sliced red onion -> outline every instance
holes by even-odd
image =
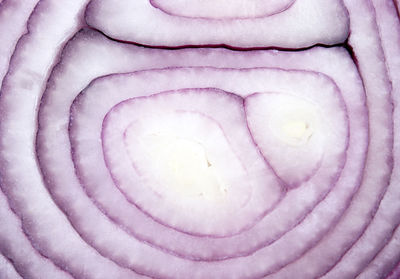
[[[84,212],[86,211],[81,211]]]
[[[13,4],[6,0],[0,3],[0,22],[7,22],[6,43],[0,47],[0,73],[7,73],[1,87],[0,114],[0,218],[5,225],[0,226],[0,277],[23,278],[189,278],[293,278],[293,273],[298,278],[397,278],[399,274],[399,173],[398,109],[400,57],[400,27],[397,0],[346,0],[320,4],[314,0],[266,1],[256,8],[240,9],[241,1],[231,1],[230,9],[212,9],[216,4],[193,1],[193,9],[182,0],[171,2],[144,1],[111,3],[95,0],[85,9],[87,2],[79,0],[63,3],[51,0],[40,0],[25,26],[24,20],[35,1]],[[215,179],[201,171],[203,178],[193,179],[208,161],[214,164],[222,178],[238,182],[228,200],[216,204]],[[339,44],[344,47],[314,47],[293,52],[270,50],[235,51],[201,48],[200,45],[227,45],[232,48],[300,48],[318,44]],[[169,49],[143,48],[127,44],[123,40],[162,46],[196,45],[195,49]],[[184,188],[181,179],[190,184],[205,181],[211,188]],[[86,21],[109,37],[88,29],[78,31],[84,24],[84,14]],[[136,176],[141,177],[120,191],[121,182]],[[170,164],[190,175],[171,175]],[[206,157],[203,145],[212,153],[210,161]],[[159,196],[159,208],[155,198],[149,203],[150,195]],[[352,34],[348,37],[348,9]],[[161,130],[163,136],[148,137]],[[302,165],[296,164],[295,157],[301,157]],[[27,26],[28,32],[17,41]],[[190,164],[183,164],[189,154]]]
[[[47,98],[46,99],[46,104],[52,104],[53,107],[54,105],[59,109],[53,111],[56,113],[60,113],[60,108],[55,101],[56,100],[51,100]],[[46,157],[46,162],[45,166],[51,166],[55,164],[53,164],[48,161],[51,157],[47,158]],[[362,98],[359,94],[357,98],[357,95],[349,95],[349,97],[356,97],[359,103],[360,98]],[[46,119],[51,119],[49,118],[45,117],[42,120],[43,125],[45,122],[46,124]],[[42,107],[44,112],[46,110],[47,105]],[[328,52],[326,53],[328,56],[328,57],[332,55],[332,53]],[[127,238],[124,242],[126,246],[128,242],[128,239]],[[187,59],[177,59],[180,61],[187,61]],[[61,74],[62,72],[64,76],[65,74],[65,72],[60,70],[58,70]],[[68,96],[64,93],[61,93],[60,91],[61,95],[59,96]],[[79,210],[86,213],[89,211],[87,210]],[[259,62],[260,59],[255,57],[254,59]],[[52,115],[54,116],[50,118],[54,120],[56,120],[57,119],[53,117],[56,115]],[[46,140],[47,141],[53,137],[47,137]],[[91,235],[92,240],[95,234],[91,233],[92,237]],[[210,59],[213,57],[210,55],[209,54],[208,59]],[[51,95],[48,94],[47,96],[54,96],[53,92]],[[90,219],[87,220],[93,220],[92,218],[95,218],[93,215]],[[340,57],[341,53],[340,51],[338,52],[339,56],[337,57]],[[67,169],[64,167],[61,168],[65,171]],[[53,88],[63,88],[59,86],[55,87]],[[119,92],[121,90],[115,90],[114,88],[115,92]],[[60,158],[64,156],[58,156],[55,158]],[[152,59],[157,59],[157,57],[152,57]],[[280,63],[285,60],[280,59]],[[297,61],[301,62],[301,59],[297,59]],[[152,257],[153,261],[154,259],[154,258],[157,254]],[[303,57],[307,59],[308,59],[308,56]],[[153,271],[146,271],[148,272],[156,272],[152,270]],[[99,46],[98,42],[95,46]],[[105,235],[108,233],[104,233],[101,235]],[[207,272],[207,270],[205,270],[201,272]],[[108,48],[109,54],[111,49],[109,49]],[[47,171],[46,172],[47,174],[51,174]],[[67,116],[66,121],[68,121],[68,117]],[[70,207],[68,211],[72,210],[71,209]],[[292,60],[288,60],[291,62],[292,64]],[[55,122],[59,123],[61,122],[57,121]],[[355,132],[358,129],[354,129]],[[39,142],[43,142],[41,139]],[[145,272],[141,270],[140,270],[140,272]],[[307,238],[309,235],[310,234],[307,234]],[[136,267],[136,271],[138,268],[139,267]],[[115,60],[111,60],[114,62],[115,62]],[[364,153],[362,152],[362,150],[360,154]],[[87,216],[88,216],[88,214],[84,214]],[[325,65],[325,63],[321,64],[324,65]],[[74,69],[75,69],[75,67],[71,68]],[[68,185],[71,185],[69,182]],[[116,241],[116,239],[112,240],[115,241]],[[121,261],[120,264],[123,264]],[[271,58],[274,56],[270,56]],[[361,105],[361,109],[362,111],[362,107]],[[49,153],[47,154],[51,154],[53,153]],[[95,223],[97,222],[99,221],[95,221]],[[307,246],[303,246],[304,248]],[[64,198],[62,199],[65,199],[65,195]],[[68,203],[71,204],[72,206],[72,203]],[[82,215],[80,218],[83,217]],[[316,60],[319,61],[319,59]],[[316,66],[318,64],[317,62]],[[71,191],[71,189],[68,190]],[[200,273],[199,277],[201,275]],[[187,56],[190,57],[189,55]],[[165,80],[168,81],[170,80]],[[349,85],[351,84],[350,82]],[[67,112],[68,114],[68,109]],[[163,262],[165,261],[164,259]],[[183,53],[185,53],[184,51]],[[272,52],[271,54],[273,54]],[[125,55],[124,57],[126,57]],[[205,55],[204,57],[206,57]],[[80,61],[79,59],[78,61]],[[160,61],[159,59],[158,61]],[[268,61],[267,59],[266,61]],[[68,84],[70,84],[69,82]],[[346,84],[345,82],[344,84]],[[128,86],[127,88],[129,88]],[[65,102],[64,100],[63,102]],[[357,111],[356,109],[355,111]],[[45,167],[47,168],[49,167]],[[97,240],[96,242],[98,242]],[[102,249],[104,249],[103,247]],[[170,266],[169,264],[168,266]],[[149,273],[151,274],[153,273]],[[68,55],[67,56],[68,58]],[[176,59],[175,60],[176,62]],[[362,156],[361,157],[362,159]],[[98,231],[97,232],[98,234]],[[115,238],[115,235],[114,236]],[[97,239],[97,236],[96,237]],[[104,240],[103,241],[104,243]],[[240,277],[240,274],[239,275]]]
[[[266,167],[256,150],[247,129],[243,106],[243,100],[235,95],[212,89],[188,89],[175,92],[162,93],[145,98],[134,99],[120,103],[111,110],[104,119],[102,131],[103,150],[106,164],[118,188],[126,195],[127,199],[158,220],[180,230],[197,234],[216,236],[223,236],[237,233],[251,226],[269,211],[280,198],[282,190],[273,172]],[[183,174],[179,172],[186,157],[191,155],[194,166],[190,166]],[[189,181],[194,178],[211,188],[200,187]],[[221,106],[230,112],[227,114],[220,110]],[[192,196],[201,189],[200,193],[201,197]],[[205,165],[205,170],[196,164]],[[182,194],[180,201],[175,200]],[[170,152],[165,155],[160,152]],[[160,174],[154,178],[154,173]],[[158,155],[153,154],[157,149]],[[180,140],[185,139],[185,143]]]
[[[348,35],[348,15],[342,1],[334,0],[323,2],[316,0],[297,0],[289,7],[272,16],[267,13],[263,16],[242,7],[239,3],[229,1],[231,19],[226,19],[224,13],[216,9],[209,9],[205,7],[208,1],[197,1],[194,5],[202,5],[206,12],[199,15],[204,18],[196,18],[199,14],[189,15],[194,17],[181,17],[166,13],[152,5],[151,1],[145,0],[129,1],[114,1],[92,0],[86,12],[86,20],[89,25],[116,39],[135,42],[146,45],[167,46],[202,45],[226,45],[239,48],[272,46],[284,48],[298,48],[310,46],[318,43],[323,44],[334,44],[343,42]],[[274,9],[275,4],[270,1],[265,1],[261,4],[264,9]],[[241,19],[243,11],[248,18]],[[171,6],[172,10],[177,9]],[[229,8],[224,8],[226,12]]]
[[[114,214],[116,208],[104,202],[108,199],[115,186],[110,181],[106,191],[105,182],[111,179],[106,176],[99,176],[96,171],[102,158],[101,147],[93,148],[98,145],[99,132],[101,125],[101,119],[112,104],[122,98],[129,98],[135,94],[125,88],[136,88],[141,92],[147,92],[151,94],[161,88],[171,87],[175,88],[193,86],[193,82],[196,81],[195,86],[216,86],[216,83],[209,83],[214,79],[222,85],[218,80],[231,80],[235,79],[235,83],[226,84],[226,90],[236,90],[244,84],[243,90],[248,90],[249,83],[256,87],[249,90],[261,91],[266,86],[281,91],[286,86],[286,91],[294,91],[286,81],[288,76],[296,77],[298,87],[294,90],[298,93],[302,92],[306,94],[312,84],[323,90],[331,86],[327,80],[320,76],[321,80],[316,83],[315,77],[312,73],[302,72],[292,72],[286,73],[276,70],[243,70],[239,71],[229,70],[221,71],[210,69],[176,69],[176,71],[167,70],[135,73],[128,79],[123,76],[107,77],[92,84],[88,91],[75,100],[73,109],[71,131],[71,140],[74,151],[74,159],[81,180],[88,191],[96,196],[96,200],[101,200],[101,204],[107,208],[107,214],[111,214],[112,218],[121,220],[131,208],[126,207],[124,211]],[[257,226],[258,235],[265,235],[258,241],[272,241],[265,239],[267,230],[275,236],[279,231],[283,232],[285,227],[277,227],[278,231],[273,232],[270,227],[274,224],[287,222],[278,211],[273,218],[265,218],[261,226]],[[203,244],[198,246],[212,248],[214,255],[228,252],[227,248],[233,245],[206,244],[210,240],[202,240]],[[293,211],[293,206],[299,193],[294,192],[285,203],[286,211]],[[138,228],[126,220],[122,222],[125,227],[131,227],[133,231],[144,230],[142,227]],[[293,222],[297,222],[295,217],[304,214],[297,210],[296,214],[288,214]],[[242,240],[245,248],[248,244],[247,237],[239,236]],[[104,194],[100,194],[100,188],[95,186],[101,182]],[[153,80],[154,85],[149,87],[148,80]],[[163,239],[156,238],[150,242],[159,242]],[[199,240],[190,239],[188,243],[199,242]],[[198,247],[195,252],[204,256]],[[108,94],[110,88],[113,88],[114,94]],[[148,239],[151,229],[144,235]],[[172,249],[183,249],[185,245],[180,248],[176,246]],[[188,73],[192,73],[193,79],[189,78]],[[187,76],[185,80],[181,78],[183,74]],[[121,202],[113,202],[121,207]],[[104,109],[103,116],[98,113]],[[60,91],[60,97],[66,95]],[[305,193],[310,190],[298,190]],[[243,94],[238,90],[235,94]],[[321,186],[315,190],[321,191]],[[239,80],[237,73],[241,73]],[[130,219],[133,219],[135,215],[131,215]],[[173,245],[167,241],[168,246]],[[50,119],[55,116],[45,117]],[[94,119],[100,119],[94,123]],[[107,173],[106,170],[99,173]],[[169,75],[164,77],[165,73]],[[309,208],[308,204],[305,209]],[[301,205],[297,202],[297,206]]]

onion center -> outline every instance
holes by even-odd
[[[222,198],[227,190],[227,186],[217,174],[204,146],[199,142],[193,139],[179,137],[175,135],[161,134],[149,134],[144,138],[147,144],[143,145],[146,153],[150,161],[152,161],[161,181],[165,181],[164,185],[168,188],[167,190],[174,191],[176,195],[187,196],[195,196],[202,197],[209,200],[217,200]]]
[[[321,117],[319,115],[317,108],[312,103],[296,98],[289,97],[284,104],[279,102],[273,109],[272,118],[270,124],[270,128],[275,136],[280,140],[291,146],[300,146],[308,143],[313,134],[318,133],[318,128]]]
[[[301,121],[289,121],[283,125],[282,130],[286,137],[290,138],[293,140],[300,141],[304,139],[308,139],[311,136],[312,132],[310,132],[310,126],[307,122]]]

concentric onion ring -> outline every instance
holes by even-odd
[[[176,1],[167,1],[151,0],[150,3],[153,7],[159,9],[165,13],[174,16],[193,18],[216,19],[216,20],[227,19],[246,19],[269,16],[286,11],[288,9],[294,4],[295,0],[288,0],[282,1],[272,0],[267,3],[262,1],[255,1],[251,3],[245,1],[227,2],[219,1],[221,2],[205,1],[189,2],[184,0]],[[250,8],[249,5],[253,5]]]
[[[221,1],[217,4],[213,3],[213,8],[207,9],[207,1],[190,2],[192,7],[198,7],[192,15],[189,7],[185,17],[173,14],[180,2],[175,1],[169,7],[168,2],[162,5],[171,8],[169,13],[162,9],[156,8],[153,0],[126,1],[113,1],[91,0],[85,13],[88,25],[102,31],[109,36],[120,40],[137,42],[145,45],[174,47],[178,46],[209,45],[227,45],[231,47],[244,48],[273,46],[283,48],[296,48],[307,47],[319,43],[328,45],[343,42],[348,35],[348,14],[341,0],[332,0],[328,3],[315,0],[296,0],[286,9],[280,9],[276,7],[278,1],[251,1],[252,4],[247,4],[248,9],[243,9],[240,4],[233,1],[229,1],[233,14],[226,6],[222,11],[215,6],[223,7],[225,1]],[[259,7],[252,9],[256,2],[260,3]],[[272,14],[268,13],[268,9],[275,10]],[[245,12],[249,10],[254,10],[249,15]],[[279,5],[284,5],[286,1],[280,1]],[[131,16],[136,13],[141,16]],[[170,36],[171,31],[175,36]],[[242,39],[244,34],[247,39]],[[188,2],[183,1],[182,5]],[[202,8],[206,12],[201,12]]]

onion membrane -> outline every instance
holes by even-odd
[[[399,232],[400,215],[398,113],[400,58],[400,27],[397,2],[386,0],[345,0],[321,4],[313,0],[233,2],[225,9],[227,2],[195,1],[128,1],[76,0],[65,3],[49,0],[14,3],[6,0],[0,3],[0,30],[13,30],[2,35],[0,71],[4,72],[0,98],[0,278],[294,278],[398,278],[400,257]]]

